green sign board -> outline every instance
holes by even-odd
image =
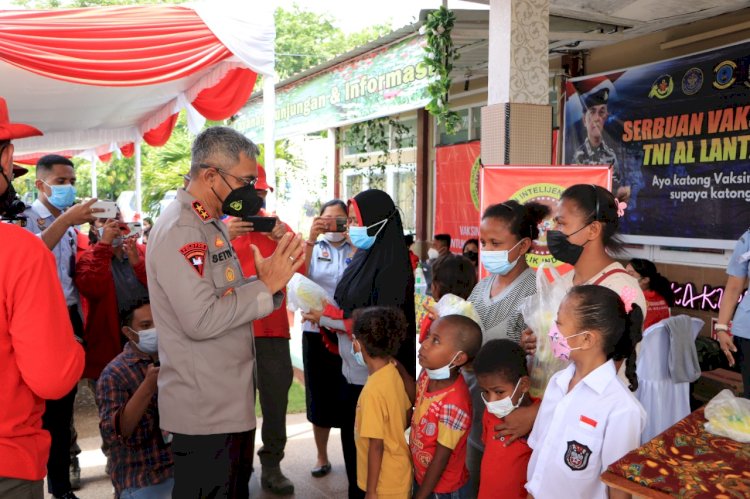
[[[276,90],[275,135],[279,139],[394,114],[422,107],[429,101],[427,87],[433,78],[433,74],[424,63],[424,37],[415,36],[330,68],[324,72],[296,82],[292,85]],[[231,125],[255,141],[262,141],[264,122],[262,99],[257,98],[250,101],[241,111],[241,116]]]

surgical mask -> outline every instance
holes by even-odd
[[[351,347],[351,351],[353,358],[354,356],[355,361],[359,366],[366,367],[366,363],[363,356],[361,349],[361,344],[360,347],[360,351],[358,352],[354,350],[353,346],[353,342],[352,341]]]
[[[232,189],[222,202],[222,213],[229,216],[241,218],[256,215],[264,204],[264,200],[258,195],[254,185],[244,185],[236,189]],[[226,184],[231,188],[231,186],[226,180],[220,171],[219,175]],[[212,187],[212,190],[217,198],[220,199]]]
[[[553,322],[550,328],[548,335],[551,340],[553,355],[557,358],[566,361],[570,359],[570,353],[581,348],[582,347],[571,348],[568,343],[568,339],[577,336],[587,333],[589,331],[585,331],[571,335],[567,337],[563,336],[555,322]]]
[[[437,249],[433,248],[429,248],[428,253],[427,251],[428,259],[432,260],[437,259],[440,255],[439,251]]]
[[[508,257],[510,252],[522,242],[520,241],[509,250],[504,250],[492,251],[482,250],[480,255],[482,264],[489,273],[500,275],[507,275],[516,265],[523,255],[519,255],[513,262],[509,262]]]
[[[588,224],[569,235],[566,235],[560,231],[556,230],[549,230],[546,235],[548,248],[553,257],[558,260],[573,265],[577,263],[583,251],[583,246],[571,243],[568,238],[584,229]]]
[[[353,245],[358,248],[363,250],[367,250],[371,248],[375,242],[378,235],[386,225],[389,219],[387,218],[369,226],[354,226],[349,228],[349,235]],[[371,236],[368,235],[368,230],[379,225],[381,226],[378,230],[375,235]]]
[[[337,243],[343,241],[345,238],[345,234],[340,232],[327,232],[325,233],[324,234],[324,239],[332,243]]]
[[[486,400],[483,393],[480,395],[490,413],[499,418],[504,418],[514,410],[519,407],[525,394],[520,397],[518,403],[514,406],[512,399],[516,392],[520,383],[520,379],[519,379],[511,396],[506,397],[500,400],[489,402]]]
[[[424,368],[430,380],[441,380],[448,379],[451,374],[451,368],[454,367],[453,363],[457,357],[462,351],[458,351],[447,365],[437,369],[430,369]]]
[[[158,336],[155,327],[137,332],[132,329],[129,329],[138,335],[138,341],[137,345],[138,349],[148,354],[158,354]]]
[[[69,184],[63,185],[50,185],[44,182],[51,190],[51,193],[47,197],[49,202],[58,209],[63,210],[73,205],[75,201],[76,191],[75,186]]]

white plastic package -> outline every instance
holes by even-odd
[[[469,302],[453,294],[449,293],[441,297],[441,298],[433,307],[438,316],[441,317],[449,315],[459,315],[467,317],[473,320],[478,324],[481,324],[480,319],[473,305]]]
[[[296,272],[292,277],[287,285],[287,308],[292,311],[300,310],[305,313],[315,310],[323,310],[324,302],[331,301],[324,289],[319,285],[308,278]]]
[[[723,436],[742,443],[750,443],[750,400],[734,396],[730,390],[724,389],[718,394],[707,404],[704,412],[705,416],[708,421],[705,425],[705,429],[709,432],[716,435]]]
[[[556,318],[559,307],[567,292],[567,287],[558,272],[553,266],[544,263],[537,268],[536,277],[537,293],[524,299],[519,307],[526,324],[533,331],[536,338],[536,352],[531,362],[530,377],[531,383],[530,394],[535,397],[542,397],[549,381],[553,374],[563,369],[569,365],[569,361],[561,360],[554,356],[548,333],[553,322]],[[548,269],[554,280],[550,281],[547,277],[544,269]]]

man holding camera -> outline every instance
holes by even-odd
[[[253,325],[257,355],[257,386],[263,417],[261,433],[263,445],[258,452],[262,467],[261,484],[264,489],[279,495],[290,495],[294,493],[294,485],[281,471],[280,463],[283,458],[287,439],[286,430],[286,415],[288,404],[288,394],[293,378],[293,367],[291,362],[289,318],[285,298],[282,306],[266,317],[255,321]],[[241,264],[243,273],[247,278],[257,275],[251,246],[257,247],[263,257],[273,254],[284,234],[293,232],[290,227],[262,209],[257,215],[276,220],[258,220],[255,224],[238,218],[229,219],[227,223],[233,247]],[[265,201],[268,191],[273,192],[273,187],[268,184],[264,168],[259,164],[255,191]],[[274,224],[269,233],[260,223]]]
[[[173,434],[174,482],[173,497],[189,499],[201,497],[231,497],[241,499],[249,496],[248,484],[252,470],[255,427],[254,372],[256,355],[253,338],[253,321],[268,315],[280,306],[286,284],[303,262],[302,240],[290,234],[284,234],[272,255],[265,259],[256,248],[252,248],[257,279],[244,279],[236,256],[231,247],[227,227],[219,220],[222,214],[242,218],[256,214],[263,203],[254,189],[258,174],[256,159],[258,148],[253,142],[232,128],[216,126],[203,130],[193,142],[189,186],[178,191],[176,202],[168,206],[152,228],[146,259],[149,292],[155,325],[159,333],[158,351],[161,364],[158,380],[158,402],[161,428]]]

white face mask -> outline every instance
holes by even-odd
[[[428,259],[432,259],[431,260],[438,258],[440,255],[440,254],[438,250],[434,248],[430,248],[427,253],[428,257]]]
[[[326,241],[333,243],[337,243],[343,241],[345,238],[345,233],[339,232],[326,232],[323,236]]]
[[[481,396],[489,412],[499,418],[504,418],[514,410],[519,407],[521,402],[523,399],[523,395],[520,397],[517,405],[513,405],[512,398],[515,394],[520,383],[520,379],[519,379],[513,392],[511,395],[500,400],[489,402],[485,399],[483,392]]]
[[[447,365],[437,369],[430,369],[424,368],[427,373],[430,380],[441,380],[448,379],[451,374],[451,369],[456,358],[462,351],[458,351],[454,356],[450,362]]]
[[[158,353],[158,335],[155,328],[146,329],[137,332],[129,327],[130,331],[138,335],[138,343],[135,344],[142,352],[153,355]]]

